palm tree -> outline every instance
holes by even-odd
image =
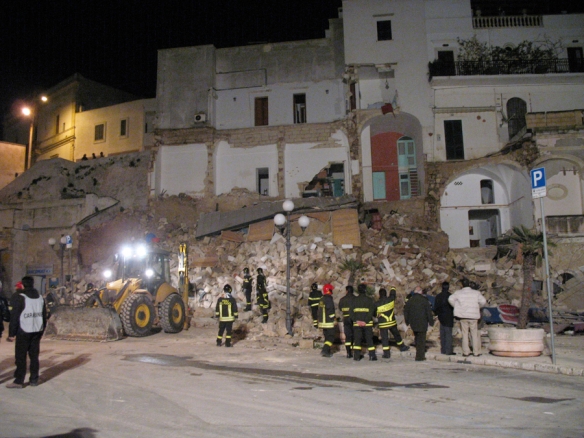
[[[353,286],[355,282],[355,277],[361,273],[367,270],[367,268],[362,262],[355,259],[350,258],[346,258],[339,266],[341,271],[348,271],[350,274],[347,285]]]
[[[527,325],[529,308],[532,301],[532,286],[537,259],[542,256],[544,247],[543,232],[533,230],[521,225],[513,228],[509,238],[517,244],[517,251],[520,251],[523,256],[522,271],[523,269],[523,285],[517,329],[525,329]],[[548,242],[548,246],[555,246],[554,242]]]

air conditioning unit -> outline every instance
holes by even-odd
[[[194,117],[194,122],[197,123],[202,123],[206,121],[206,114],[204,113],[196,113]]]

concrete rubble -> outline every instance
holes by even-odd
[[[350,273],[341,269],[343,261],[353,259],[364,264],[366,268],[355,280],[355,284],[365,282],[377,291],[380,287],[396,286],[398,293],[396,308],[398,326],[406,337],[413,337],[403,322],[403,308],[405,296],[419,284],[432,296],[439,292],[443,281],[451,282],[453,288],[459,287],[456,281],[464,276],[476,282],[492,307],[502,303],[518,304],[523,279],[520,262],[506,257],[495,260],[496,247],[478,248],[463,252],[448,250],[448,237],[439,230],[424,229],[417,226],[413,217],[393,212],[383,215],[381,230],[368,228],[366,224],[360,223],[362,246],[334,245],[329,227],[314,227],[318,232],[311,232],[310,226],[304,235],[296,224],[292,225],[290,288],[294,341],[308,347],[313,342],[301,342],[320,338],[321,331],[313,328],[307,304],[308,293],[313,282],[320,284],[331,283],[335,288],[334,296],[336,304],[344,294]],[[194,290],[188,304],[193,312],[193,326],[217,325],[213,318],[215,303],[225,284],[231,284],[240,308],[240,317],[235,328],[249,337],[286,338],[286,241],[275,228],[272,239],[268,241],[245,242],[245,229],[220,236],[208,236],[197,240],[195,228],[186,223],[172,222],[155,214],[146,215],[127,211],[125,215],[135,215],[140,226],[135,229],[137,237],[153,231],[160,239],[159,246],[173,253],[171,264],[173,283],[177,284],[177,248],[182,241],[188,243],[190,264],[189,275]],[[267,277],[268,290],[272,306],[268,323],[263,325],[255,301],[255,280],[254,285],[254,309],[250,312],[243,312],[245,298],[241,290],[242,272],[246,266],[255,275],[256,268],[262,267]],[[111,257],[95,263],[77,286],[78,291],[83,291],[87,282],[102,284],[101,271],[111,264]],[[436,323],[428,338],[437,342],[439,330]]]

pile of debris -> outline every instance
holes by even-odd
[[[519,298],[522,282],[521,265],[514,260],[505,258],[493,261],[496,249],[478,248],[479,252],[466,252],[448,251],[448,238],[444,232],[414,226],[415,219],[398,213],[383,216],[380,229],[368,228],[367,224],[360,224],[361,247],[349,245],[334,245],[330,228],[321,227],[307,235],[294,228],[291,236],[290,297],[294,334],[303,338],[317,338],[321,332],[313,328],[307,301],[310,286],[314,281],[320,285],[331,283],[334,287],[335,303],[344,295],[351,273],[343,269],[344,261],[354,260],[363,266],[354,279],[355,285],[363,281],[377,291],[381,287],[395,286],[397,290],[396,313],[400,330],[406,331],[402,315],[406,295],[419,284],[431,295],[440,291],[442,281],[450,281],[453,289],[458,287],[457,281],[466,276],[477,283],[491,305],[513,302]],[[246,242],[246,229],[197,239],[195,230],[186,223],[171,223],[166,218],[153,215],[141,215],[139,233],[153,232],[160,237],[159,246],[175,254],[171,260],[171,272],[175,275],[178,262],[176,251],[181,242],[188,243],[190,261],[189,278],[193,286],[193,292],[189,304],[194,313],[195,325],[216,324],[212,318],[216,302],[226,283],[231,285],[240,308],[239,326],[250,336],[265,336],[284,337],[286,333],[287,286],[286,239],[275,229],[271,240]],[[267,286],[272,306],[268,323],[262,324],[257,306],[250,312],[244,312],[245,300],[241,287],[244,267],[254,272],[261,267],[267,277]],[[93,264],[92,271],[79,286],[89,282],[100,283],[100,272],[110,264],[110,259]],[[436,329],[429,335],[430,339],[438,337]],[[178,277],[173,277],[173,284],[178,284]]]

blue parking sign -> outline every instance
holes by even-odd
[[[546,190],[546,183],[545,168],[541,167],[543,168],[538,168],[531,170],[531,180],[532,194],[532,198],[536,198],[545,197],[547,193]]]

